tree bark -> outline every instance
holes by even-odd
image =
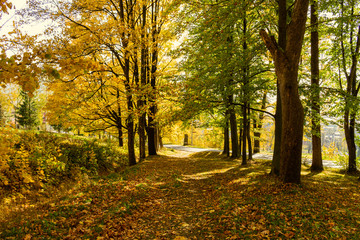
[[[357,83],[357,70],[358,58],[360,50],[360,25],[359,25],[356,39],[355,48],[352,47],[351,58],[352,58],[350,72],[349,74],[346,72],[345,59],[343,61],[347,84],[345,99],[344,124],[344,131],[347,145],[348,149],[348,166],[347,173],[357,173],[356,160],[355,132],[356,114],[358,106],[352,106],[352,99],[357,98],[358,93],[360,88],[360,83]],[[341,37],[342,54],[343,59],[345,55],[344,42],[343,37]],[[350,44],[353,45],[353,38],[350,39]],[[351,35],[354,36],[353,30],[352,30]],[[342,3],[342,9],[343,7],[343,1]]]
[[[224,136],[224,148],[222,154],[228,156],[230,155],[229,146],[230,148],[229,143],[230,145],[229,140],[229,125],[228,114],[229,116],[227,109],[225,115],[225,119]]]
[[[247,148],[246,150],[247,136],[248,135],[247,133],[248,129],[247,124],[248,126],[247,117],[247,108],[246,110],[247,103],[245,102],[242,110],[243,116],[243,124],[242,147],[242,164],[240,165],[246,165],[247,163]]]
[[[264,29],[260,31],[263,40],[273,57],[275,66],[275,71],[279,81],[282,107],[282,125],[280,161],[280,178],[285,183],[300,183],[301,163],[303,134],[304,112],[299,96],[298,89],[298,73],[299,63],[305,30],[309,0],[297,0],[292,11],[291,20],[286,29],[286,45],[285,49],[280,48],[272,36],[271,38]],[[286,6],[286,2],[279,1],[279,6],[284,5]]]
[[[280,175],[281,149],[281,147],[282,139],[281,141],[282,131],[282,106],[281,101],[280,86],[279,79],[277,79],[277,95],[276,102],[275,125],[275,134],[274,147],[272,163],[272,167],[271,174],[278,176]],[[278,47],[284,50],[286,47],[286,38],[287,18],[288,14],[287,5],[287,0],[278,0],[278,7],[279,11],[278,16],[278,26],[279,30],[278,39]]]
[[[130,166],[136,164],[135,145],[134,121],[133,116],[133,99],[130,82],[130,64],[131,54],[128,48],[130,35],[126,35],[124,31],[121,35],[121,41],[122,39],[124,50],[125,48],[122,67],[123,73],[125,78],[124,83],[126,93],[126,97],[128,114],[126,121],[126,124],[128,136],[128,160]],[[119,1],[119,9],[120,19],[121,23],[125,25],[125,21],[132,21],[133,19],[128,18],[125,20],[125,11],[123,1]],[[114,51],[113,53],[116,54],[118,59],[121,59],[118,52]]]
[[[141,67],[141,74],[140,79],[141,77],[140,89],[141,93],[140,99],[138,102],[139,109],[140,111],[140,115],[138,120],[139,122],[139,127],[138,131],[139,137],[139,142],[140,160],[144,159],[146,156],[146,112],[144,108],[146,104],[146,94],[142,92],[144,87],[147,85],[147,62],[146,60],[148,48],[146,44],[146,29],[145,31],[146,23],[146,12],[147,8],[145,4],[144,3],[142,10],[142,22],[141,47],[141,58],[140,63]]]
[[[123,147],[124,143],[123,142],[123,129],[122,118],[122,114],[120,102],[120,90],[118,89],[116,89],[117,95],[116,94],[117,100],[117,109],[116,120],[116,124],[118,131],[118,138],[119,146],[122,147]]]
[[[251,160],[253,159],[252,154],[252,145],[251,138],[250,134],[251,128],[250,120],[247,120],[247,136],[248,146],[249,158],[247,159]],[[250,119],[250,104],[248,104],[248,115]]]
[[[246,39],[247,29],[247,24],[246,7],[244,7],[243,10],[242,22],[243,24],[242,31],[243,29],[243,38],[242,45],[244,58],[242,70],[243,91],[245,101],[244,99],[243,104],[244,104],[243,109],[243,135],[242,142],[243,146],[242,153],[242,165],[246,165],[247,163],[247,156],[246,143],[248,140],[249,151],[249,159],[253,158],[252,157],[250,150],[251,152],[251,139],[249,143],[249,140],[250,134],[249,130],[250,130],[248,118],[248,104],[246,96],[247,92],[247,88],[249,83],[248,73],[249,69],[249,63],[247,60],[247,51],[248,47]]]
[[[346,110],[344,116],[344,122],[345,136],[348,149],[348,167],[347,172],[349,173],[353,173],[357,172],[356,161],[356,155],[355,134],[355,114],[350,114],[348,110]]]
[[[151,74],[150,83],[153,90],[149,101],[151,104],[150,108],[150,112],[148,116],[148,155],[157,155],[157,145],[156,126],[155,117],[157,113],[156,98],[156,76],[158,60],[158,35],[160,31],[158,24],[159,3],[158,0],[154,0],[151,5],[152,11],[152,22],[151,20],[152,26],[152,43],[153,47],[151,61]]]
[[[131,166],[136,164],[135,145],[135,134],[134,130],[133,109],[133,101],[131,92],[131,88],[129,82],[130,82],[129,69],[129,58],[125,59],[125,69],[124,74],[126,79],[125,86],[127,94],[127,100],[128,116],[126,120],[126,124],[128,139],[128,155],[129,165]]]
[[[118,139],[119,147],[123,147],[123,133],[121,125],[120,127],[117,127],[118,131]]]
[[[233,158],[237,158],[239,157],[238,150],[238,142],[237,125],[236,114],[235,112],[234,105],[230,105],[229,113],[230,121],[231,140],[232,146],[232,152],[231,157]],[[231,97],[232,99],[232,96]]]
[[[242,156],[243,153],[242,148],[243,131],[243,127],[242,126],[238,127],[240,128],[239,133],[239,156]]]
[[[323,171],[321,136],[320,113],[320,100],[319,67],[319,45],[318,22],[318,4],[316,0],[313,0],[311,6],[311,69],[311,102],[312,100],[311,109],[311,118],[312,134],[312,162],[311,171],[319,172]]]

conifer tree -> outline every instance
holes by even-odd
[[[39,125],[37,104],[34,98],[35,97],[30,97],[28,93],[22,90],[20,94],[21,98],[21,101],[19,106],[17,107],[16,112],[16,120],[19,125],[26,129],[32,129]]]

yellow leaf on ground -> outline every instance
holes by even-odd
[[[188,238],[181,236],[177,236],[173,239],[176,240],[188,240]]]

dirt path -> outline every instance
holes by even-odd
[[[188,152],[182,152],[180,154],[165,158],[160,156],[151,158],[145,162],[143,167],[146,171],[153,172],[150,176],[145,174],[143,178],[136,180],[144,183],[144,190],[151,201],[147,202],[148,207],[137,216],[139,221],[134,222],[133,228],[126,231],[136,239],[214,239],[225,239],[228,234],[227,229],[222,229],[221,222],[226,222],[228,217],[220,212],[220,208],[223,203],[221,199],[225,198],[226,192],[223,187],[229,179],[227,175],[226,180],[222,179],[224,173],[231,174],[231,171],[239,167],[239,162],[225,160],[219,161],[219,153],[214,152],[198,153],[193,154]],[[215,159],[211,159],[213,155]]]
[[[194,153],[207,151],[216,152],[221,152],[221,150],[215,149],[197,148],[186,146],[167,144],[169,145],[165,145],[166,148],[168,148],[186,152],[192,152]],[[333,161],[327,160],[323,160],[323,166],[325,167],[338,169],[342,169],[344,167]],[[252,155],[255,160],[257,159],[268,160],[272,160],[272,154],[261,153],[257,153]],[[303,164],[309,166],[310,166],[312,160],[307,158],[303,158]]]

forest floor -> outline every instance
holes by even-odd
[[[360,200],[359,183],[356,176],[347,176],[332,168],[315,175],[303,167],[301,185],[284,185],[268,174],[271,164],[269,160],[255,160],[246,166],[241,166],[241,161],[228,159],[217,152],[199,152],[195,153],[173,150],[164,150],[158,156],[148,157],[145,161],[122,172],[95,179],[87,179],[70,188],[59,189],[45,198],[41,195],[17,203],[6,216],[0,219],[0,239],[162,239],[338,239],[360,239]]]

